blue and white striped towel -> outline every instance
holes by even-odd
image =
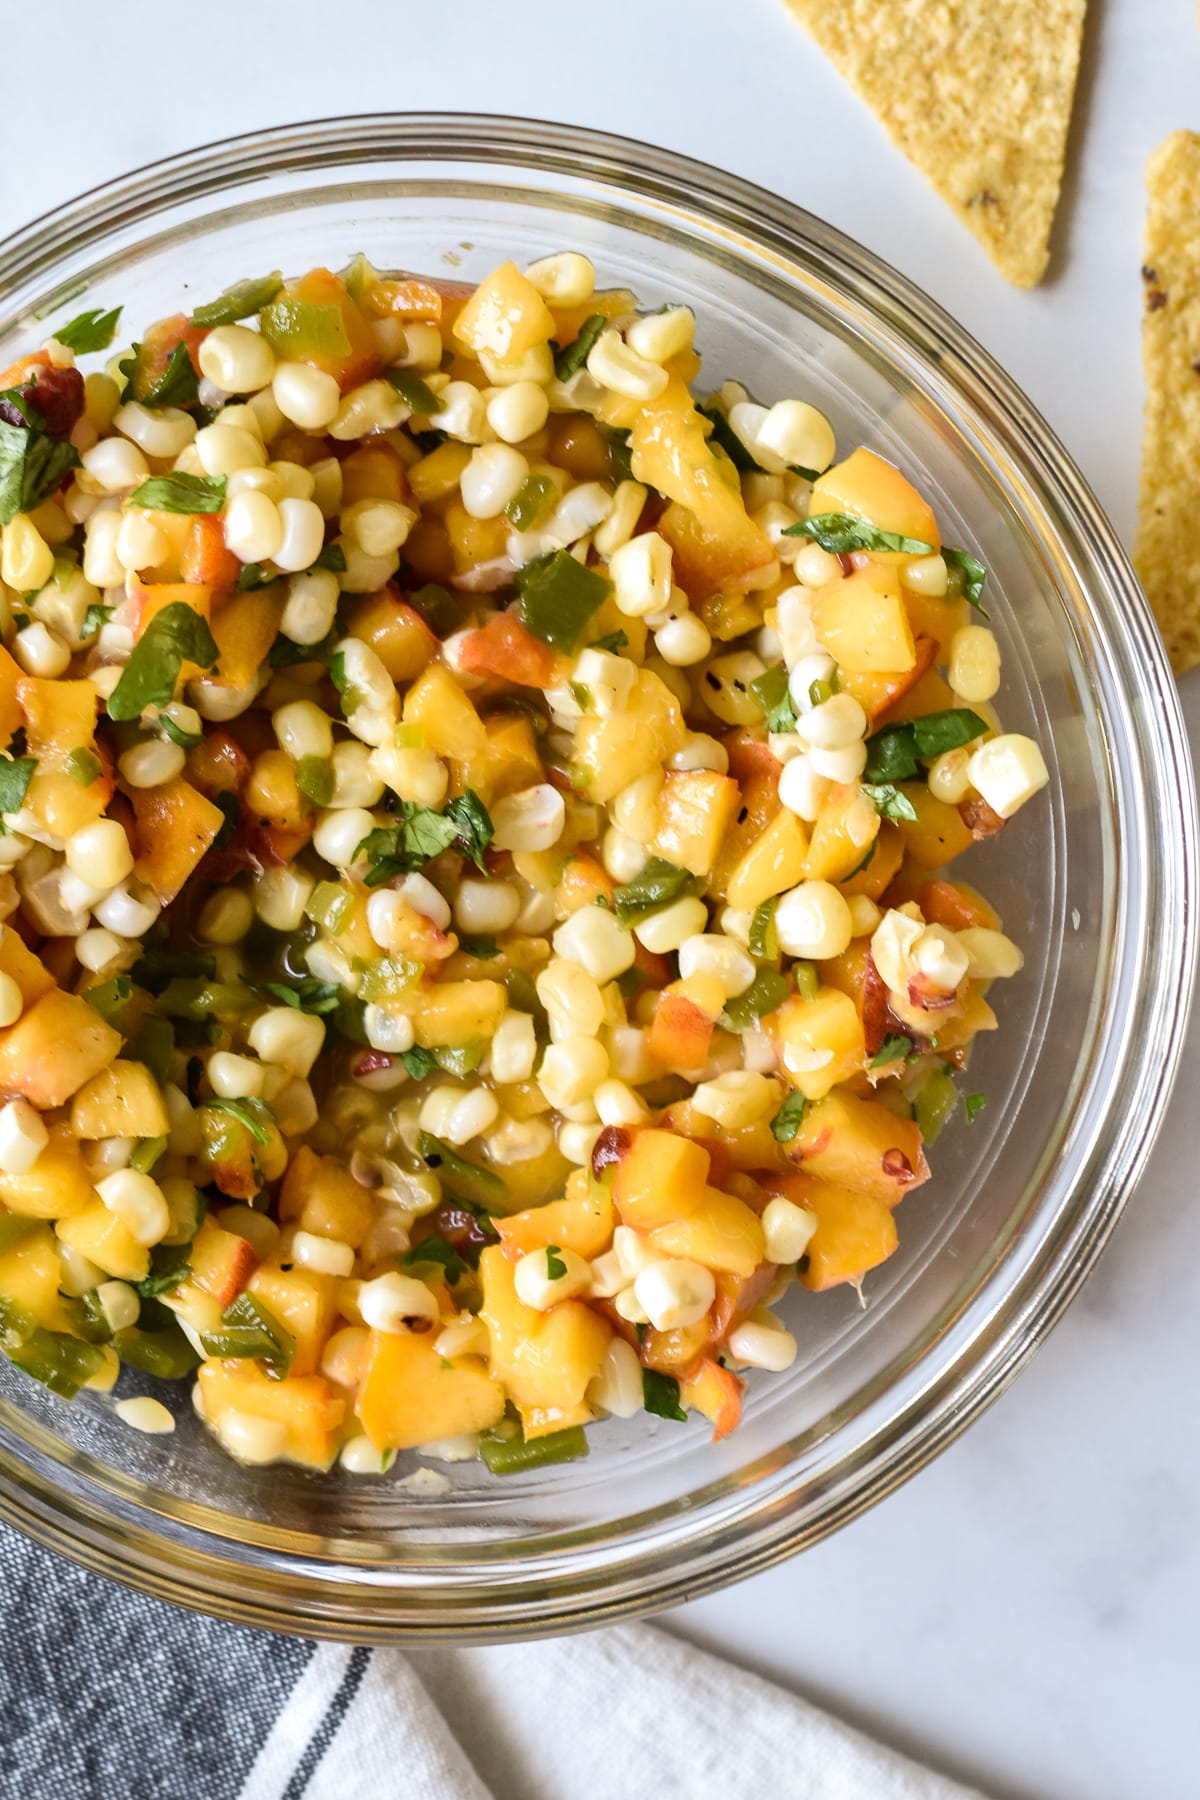
[[[733,1800],[765,1794],[784,1800],[972,1800],[972,1792],[881,1747],[777,1687],[643,1624],[520,1646],[377,1651],[288,1639],[186,1615],[85,1574],[0,1529],[4,1653],[0,1663],[0,1800],[418,1800]]]

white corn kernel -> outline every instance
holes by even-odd
[[[118,758],[118,766],[121,777],[127,786],[139,789],[152,789],[173,780],[182,773],[187,757],[182,746],[168,740],[150,739],[134,745]]]
[[[609,560],[609,575],[614,585],[614,596],[618,609],[628,617],[642,617],[665,608],[671,602],[673,549],[658,532],[645,532],[633,537],[616,548]]]
[[[312,701],[301,700],[286,704],[273,712],[271,722],[278,743],[295,762],[308,757],[328,760],[333,754],[332,723],[327,714]]]
[[[320,509],[311,498],[285,496],[278,503],[277,508],[283,534],[272,558],[278,567],[286,572],[307,570],[320,554],[324,543],[324,519]]]
[[[175,1431],[175,1418],[164,1404],[151,1396],[133,1396],[116,1401],[113,1412],[128,1426],[147,1435],[169,1435]]]
[[[692,1105],[696,1111],[727,1129],[736,1130],[756,1123],[774,1114],[778,1109],[780,1095],[779,1084],[761,1073],[742,1069],[731,1070],[697,1086],[692,1094]]]
[[[444,348],[441,332],[437,326],[427,321],[406,322],[403,328],[403,347],[393,360],[396,366],[421,371],[437,371],[440,367]]]
[[[405,542],[418,516],[413,508],[392,500],[368,497],[343,510],[340,521],[343,532],[354,541],[368,559],[390,558]]]
[[[968,972],[972,978],[983,980],[1011,978],[1021,971],[1024,961],[1023,954],[1019,947],[1001,931],[983,927],[967,927],[956,934],[958,943],[968,956]]]
[[[140,1302],[138,1294],[129,1284],[121,1280],[106,1280],[95,1289],[95,1296],[111,1332],[115,1333],[136,1324],[140,1311]]]
[[[140,484],[150,474],[146,458],[136,444],[123,437],[109,437],[102,439],[81,456],[81,465],[91,487],[102,493],[122,493]]]
[[[209,1058],[207,1073],[210,1084],[218,1097],[232,1099],[262,1097],[267,1073],[266,1066],[259,1061],[233,1052],[218,1050]]]
[[[655,650],[671,667],[690,667],[704,660],[712,648],[711,635],[701,619],[690,611],[669,620],[654,633]]]
[[[631,968],[636,958],[636,946],[631,932],[620,926],[611,911],[595,905],[578,908],[553,934],[553,948],[557,955],[582,966],[598,984],[605,984]]]
[[[713,933],[700,933],[688,937],[678,948],[679,973],[684,979],[699,974],[710,976],[719,983],[726,999],[739,995],[752,985],[757,972],[756,964],[746,951],[726,937]]]
[[[968,973],[969,958],[956,933],[943,926],[931,924],[926,926],[913,947],[912,958],[915,970],[940,990],[949,993],[955,990]]]
[[[581,965],[562,958],[555,958],[536,977],[535,986],[538,997],[548,1014],[552,1033],[555,1037],[594,1036],[604,1022],[605,1004],[598,983]]]
[[[116,430],[132,441],[146,456],[159,460],[174,460],[193,441],[197,432],[196,420],[188,413],[178,408],[148,408],[137,402],[127,402],[118,407],[111,422]]]
[[[322,1049],[325,1041],[325,1024],[322,1018],[285,1005],[268,1009],[253,1022],[247,1034],[248,1047],[263,1061],[283,1069],[293,1076],[307,1077]]]
[[[461,882],[454,906],[454,919],[459,930],[472,935],[502,933],[514,925],[521,910],[521,895],[511,883],[501,881],[468,877]]]
[[[600,556],[610,558],[617,549],[631,539],[638,523],[649,492],[642,484],[629,479],[619,482],[614,495],[612,508],[607,517],[597,528],[593,537],[594,546]]]
[[[358,1476],[387,1474],[394,1462],[396,1452],[378,1448],[366,1434],[357,1434],[343,1444],[338,1457],[339,1465],[348,1472]]]
[[[797,466],[819,472],[828,468],[836,456],[836,441],[832,427],[824,414],[806,402],[795,400],[782,400],[771,406],[759,424],[753,447],[759,461],[769,467],[761,452],[765,450],[783,465],[773,472],[782,473],[784,468]]]
[[[543,385],[553,380],[553,354],[547,341],[532,345],[518,356],[504,359],[494,358],[485,351],[477,352],[479,362],[491,386],[498,387],[530,381]]]
[[[610,1077],[599,1084],[592,1099],[602,1125],[624,1125],[644,1123],[649,1115],[640,1097],[626,1083]]]
[[[852,934],[854,938],[873,934],[880,921],[882,914],[876,903],[865,895],[860,894],[847,897],[847,904],[850,910]]]
[[[537,851],[553,848],[562,834],[566,819],[565,802],[560,792],[548,783],[542,783],[498,800],[492,809],[494,832],[493,843],[496,850]]]
[[[642,1411],[644,1403],[642,1368],[636,1352],[625,1339],[614,1335],[607,1348],[599,1370],[587,1389],[587,1401],[589,1405],[609,1415],[620,1418],[632,1418]]]
[[[300,1136],[312,1130],[319,1116],[316,1100],[311,1087],[305,1078],[293,1078],[273,1098],[271,1105],[277,1127],[284,1137]]]
[[[999,645],[994,634],[984,626],[968,625],[956,631],[950,641],[947,674],[950,685],[956,694],[970,706],[990,701],[999,689],[1001,670]]]
[[[550,1104],[559,1109],[590,1100],[596,1089],[609,1073],[608,1054],[594,1039],[580,1035],[572,1035],[551,1044],[544,1053],[537,1077],[539,1087]]]
[[[412,1019],[406,1015],[391,1011],[379,1005],[369,1004],[364,1008],[363,1030],[371,1048],[390,1054],[399,1055],[412,1048],[416,1036]]]
[[[329,427],[329,434],[335,441],[350,442],[376,433],[393,431],[409,418],[409,410],[392,384],[384,379],[373,379],[354,388],[342,398],[336,415]]]
[[[10,1026],[20,1017],[24,1007],[22,990],[12,976],[0,973],[0,1027]]]
[[[798,717],[796,727],[797,733],[809,747],[828,750],[844,748],[858,742],[864,737],[867,726],[866,714],[859,701],[851,693],[838,693]]]
[[[466,381],[450,380],[438,396],[438,410],[428,418],[429,427],[446,433],[451,439],[470,444],[482,443],[487,429],[486,404],[481,391]]]
[[[695,330],[695,316],[689,307],[680,305],[639,317],[627,329],[625,335],[627,344],[639,355],[652,363],[661,364],[692,347]]]
[[[533,1017],[525,1013],[509,1010],[504,1015],[492,1038],[489,1051],[489,1064],[492,1077],[498,1084],[512,1084],[527,1081],[532,1074],[537,1052],[536,1036]]]
[[[405,904],[432,921],[441,930],[448,930],[451,922],[451,909],[443,894],[428,877],[418,872],[413,872],[405,876],[394,892],[398,894]]]
[[[273,398],[284,418],[306,430],[319,431],[328,427],[337,415],[341,400],[340,387],[332,375],[301,363],[285,362],[279,364],[274,373],[271,388]]]
[[[579,306],[590,300],[595,289],[595,269],[589,258],[578,252],[560,252],[540,258],[529,264],[525,271],[526,278],[549,304],[563,307]]]
[[[710,1270],[690,1260],[673,1258],[651,1264],[639,1273],[633,1283],[637,1301],[656,1330],[665,1331],[695,1325],[708,1313],[716,1297],[716,1281]]]
[[[390,1272],[363,1283],[358,1291],[358,1308],[365,1325],[384,1332],[399,1332],[416,1326],[420,1330],[428,1322],[437,1321],[439,1314],[438,1302],[430,1289],[420,1280],[394,1272]]]
[[[278,507],[262,491],[246,490],[236,494],[228,501],[224,517],[224,532],[227,548],[244,563],[270,561],[280,547],[283,539],[283,523]]]
[[[122,882],[133,872],[134,859],[125,830],[116,819],[101,818],[73,833],[66,841],[65,852],[66,866],[82,881],[104,894]]]
[[[116,541],[116,555],[126,570],[137,571],[152,567],[166,560],[170,547],[166,536],[146,510],[135,508],[123,513]]]
[[[500,1107],[495,1095],[487,1087],[477,1087],[464,1093],[457,1094],[437,1135],[453,1146],[462,1146],[489,1131],[500,1118]]]
[[[301,574],[293,575],[287,585],[287,596],[280,622],[280,632],[293,642],[305,646],[318,643],[327,636],[334,623],[339,594],[337,574],[327,570],[310,570]]]
[[[708,920],[707,911],[702,901],[694,897],[685,897],[637,922],[633,928],[633,934],[646,949],[659,954],[677,951],[688,938],[705,931]]]
[[[946,563],[940,553],[912,559],[901,566],[901,579],[905,587],[914,592],[928,597],[942,598],[947,594],[948,576]]]
[[[604,329],[589,352],[586,365],[588,373],[600,384],[611,391],[633,399],[653,400],[666,388],[669,378],[666,369],[640,355],[627,344],[614,328]]]
[[[160,1242],[170,1229],[170,1214],[162,1189],[151,1177],[133,1169],[123,1168],[96,1182],[96,1191],[106,1208],[119,1218],[136,1241],[146,1247]]]
[[[156,898],[148,889],[131,890],[126,883],[121,883],[93,908],[94,917],[100,925],[126,939],[140,938],[150,929],[159,915],[161,907]]]
[[[349,1277],[353,1272],[355,1257],[354,1249],[347,1243],[300,1229],[293,1233],[291,1243],[291,1260],[295,1265],[309,1269],[315,1273],[344,1278]]]
[[[849,785],[856,781],[865,770],[867,759],[867,748],[862,740],[840,748],[832,749],[810,748],[807,757],[808,766],[814,778],[822,782]]]
[[[909,980],[914,970],[913,951],[925,928],[920,918],[914,918],[896,908],[892,908],[885,912],[872,937],[871,954],[879,974],[890,991],[906,995]]]
[[[637,676],[636,666],[628,659],[604,650],[588,647],[577,658],[571,677],[572,687],[587,691],[583,709],[605,717],[622,710],[631,695]]]
[[[601,854],[603,865],[609,876],[619,884],[632,881],[645,865],[648,859],[648,851],[636,838],[613,827],[606,832],[602,843]]]
[[[504,444],[513,445],[521,443],[541,430],[548,416],[549,406],[544,388],[536,382],[524,380],[498,389],[487,401],[486,422]]]
[[[212,477],[229,476],[239,471],[263,468],[267,461],[265,448],[255,432],[235,424],[216,422],[198,431],[194,440],[194,448],[205,474]]]
[[[738,1325],[729,1333],[728,1346],[733,1357],[744,1365],[773,1372],[782,1372],[795,1362],[798,1350],[797,1342],[793,1334],[780,1327],[767,1325],[752,1319]]]
[[[841,955],[850,945],[853,921],[845,897],[831,883],[811,879],[802,883],[780,897],[775,910],[774,925],[780,949],[787,955],[814,960],[824,960]]]
[[[25,1099],[16,1099],[0,1107],[0,1169],[6,1174],[19,1176],[29,1172],[49,1142],[48,1132],[39,1113]]]
[[[265,1418],[229,1407],[222,1411],[214,1423],[214,1428],[224,1448],[236,1461],[249,1466],[266,1465],[285,1456],[288,1446],[288,1430],[281,1421]]]
[[[329,802],[331,808],[371,808],[383,799],[385,784],[373,767],[371,747],[355,738],[333,744],[331,761],[333,789]]]
[[[591,1272],[588,1263],[573,1250],[550,1247],[529,1252],[517,1261],[513,1275],[514,1287],[518,1298],[524,1305],[545,1312],[558,1303],[584,1292],[590,1286]]]
[[[1003,734],[988,741],[972,754],[969,765],[971,783],[994,812],[1003,819],[1009,818],[1049,781],[1049,773],[1040,749],[1031,738],[1018,734]]]
[[[956,805],[968,796],[971,790],[969,768],[971,752],[966,746],[942,753],[928,768],[928,783],[931,795],[947,804]]]
[[[528,476],[528,463],[522,454],[504,442],[476,447],[460,478],[461,503],[470,516],[483,520],[499,517],[515,497]]]
[[[209,332],[199,346],[197,357],[201,374],[227,393],[236,394],[251,393],[265,387],[271,382],[276,366],[276,357],[271,344],[257,332],[239,324],[217,326]]]
[[[209,896],[201,910],[196,926],[198,936],[207,943],[228,946],[240,943],[250,929],[254,918],[254,906],[249,894],[237,887],[224,887],[218,889]]]
[[[817,1227],[817,1215],[782,1196],[778,1196],[769,1200],[761,1216],[767,1260],[777,1265],[786,1266],[796,1263],[805,1252]]]
[[[721,774],[728,773],[729,755],[723,744],[709,734],[698,732],[688,732],[682,748],[671,756],[669,767],[678,771],[709,771]]]
[[[260,919],[273,930],[289,932],[298,930],[304,918],[304,908],[315,886],[314,878],[295,865],[267,867],[253,877],[252,891],[255,909]]]
[[[70,664],[71,650],[62,638],[52,631],[39,619],[34,619],[26,628],[18,632],[13,642],[13,654],[20,667],[29,674],[46,679],[53,679],[63,674]]]

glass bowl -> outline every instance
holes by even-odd
[[[983,881],[1028,960],[999,998],[1001,1030],[979,1043],[970,1078],[989,1103],[972,1127],[960,1119],[936,1144],[933,1180],[902,1205],[899,1253],[867,1279],[865,1309],[851,1287],[791,1299],[802,1354],[790,1373],[751,1380],[743,1428],[715,1446],[702,1420],[682,1425],[647,1417],[595,1427],[587,1461],[496,1480],[477,1464],[430,1465],[412,1454],[381,1480],[237,1466],[220,1454],[179,1396],[173,1437],[138,1436],[97,1397],[66,1405],[6,1367],[0,1380],[0,1517],[81,1563],[177,1603],[281,1630],[362,1639],[545,1634],[667,1605],[768,1566],[855,1517],[944,1447],[1011,1378],[1084,1281],[1144,1163],[1175,1074],[1193,973],[1196,860],[1191,769],[1172,680],[1146,605],[1112,529],[1069,458],[1027,400],[957,325],[907,282],[825,224],[739,180],[652,147],[565,127],[491,118],[410,115],[357,118],[266,132],[188,154],[97,190],[33,224],[0,247],[0,356],[9,361],[82,306],[126,305],[126,326],[193,306],[240,277],[368,255],[376,264],[477,279],[498,262],[574,247],[593,257],[603,283],[630,285],[645,305],[684,300],[696,310],[707,378],[741,377],[763,397],[802,393],[831,415],[843,451],[862,441],[902,464],[933,502],[946,536],[983,556],[1005,661],[1002,718],[1045,746],[1052,783],[978,858]]]

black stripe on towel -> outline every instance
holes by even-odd
[[[337,1732],[362,1683],[369,1662],[370,1652],[366,1647],[357,1647],[352,1653],[341,1681],[322,1719],[313,1734],[282,1795],[280,1800],[301,1800],[311,1778]]]

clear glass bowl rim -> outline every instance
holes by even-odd
[[[997,1396],[1060,1317],[1095,1263],[1147,1159],[1177,1073],[1195,972],[1196,811],[1190,754],[1174,682],[1147,605],[1113,529],[1066,451],[1025,396],[969,334],[914,285],[836,229],[766,190],[680,154],[587,128],[491,115],[409,113],[354,116],[281,127],[217,142],[129,173],[36,219],[0,244],[0,293],[51,274],[57,262],[146,216],[265,178],[367,163],[496,165],[571,178],[600,178],[612,189],[684,208],[707,227],[729,231],[762,251],[817,267],[900,342],[915,364],[951,383],[957,403],[1004,446],[1070,566],[1088,575],[1102,615],[1095,621],[1127,706],[1134,742],[1116,746],[1124,797],[1140,796],[1143,820],[1179,819],[1180,832],[1148,831],[1146,867],[1121,876],[1118,906],[1156,924],[1128,948],[1142,960],[1124,1024],[1128,1039],[1117,1087],[1106,1096],[1104,1122],[1059,1201],[1054,1235],[973,1332],[953,1362],[874,1437],[826,1472],[820,1503],[803,1518],[790,1514],[785,1491],[710,1536],[700,1507],[614,1560],[567,1546],[533,1571],[510,1570],[504,1583],[440,1581],[429,1605],[354,1565],[351,1545],[340,1562],[299,1558],[283,1547],[231,1562],[209,1535],[143,1507],[102,1508],[84,1483],[55,1483],[7,1432],[0,1434],[0,1518],[73,1561],[145,1592],[235,1621],[353,1640],[518,1637],[586,1627],[670,1605],[766,1568],[849,1521],[927,1463]]]

